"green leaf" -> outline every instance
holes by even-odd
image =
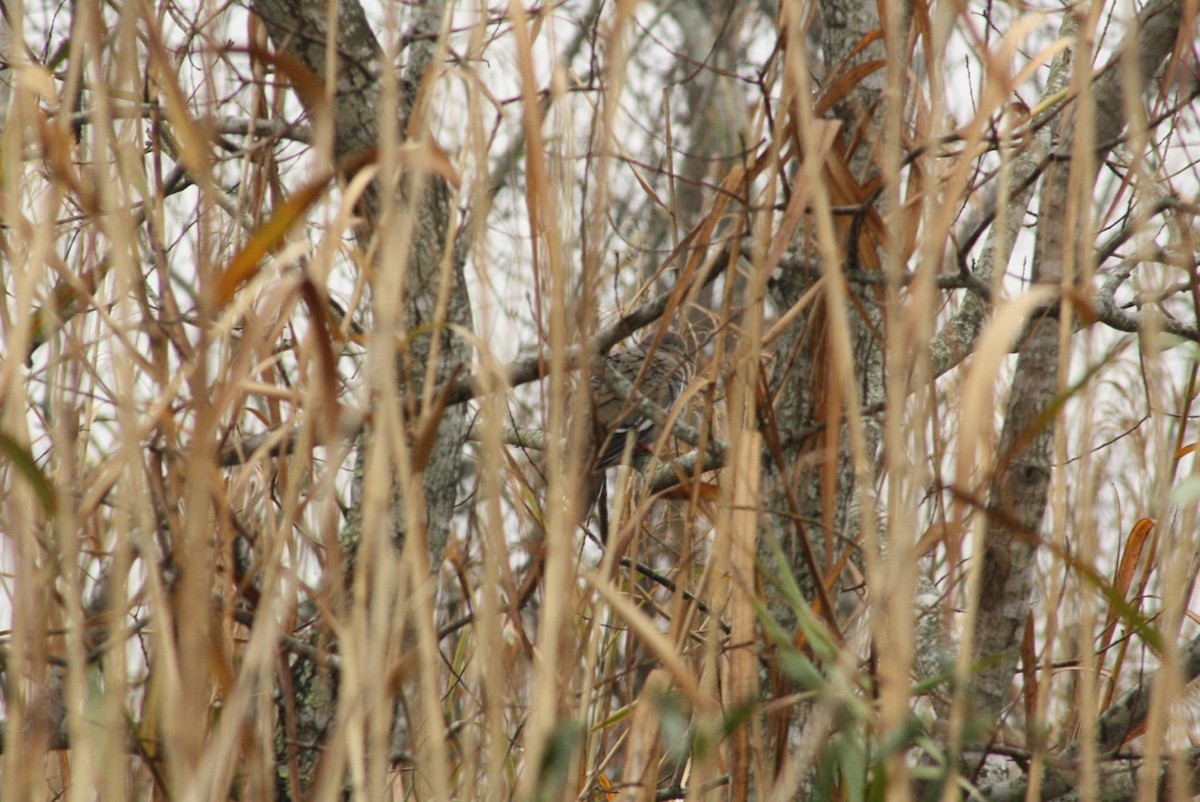
[[[1186,506],[1195,502],[1200,496],[1200,475],[1191,475],[1184,479],[1171,490],[1171,501],[1177,506]]]
[[[559,724],[549,736],[539,769],[535,795],[537,800],[552,800],[561,798],[571,771],[574,755],[583,737],[584,727],[579,722],[570,721]]]
[[[7,434],[0,432],[0,453],[12,463],[18,475],[23,477],[31,485],[45,512],[52,517],[57,513],[57,496],[53,484],[40,468],[31,453],[23,446]]]

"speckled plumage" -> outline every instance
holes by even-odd
[[[634,346],[611,353],[606,362],[634,386],[641,395],[653,401],[665,410],[670,408],[679,395],[691,372],[692,362],[682,337],[673,332],[664,332],[655,347],[655,334],[650,334]],[[596,446],[595,469],[600,470],[618,464],[624,456],[629,437],[635,438],[638,445],[653,443],[660,432],[652,420],[636,410],[632,399],[621,399],[605,382],[602,373],[592,376],[593,419]]]

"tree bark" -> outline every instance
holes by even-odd
[[[472,315],[463,268],[465,254],[448,243],[453,235],[451,190],[442,176],[419,165],[406,165],[394,187],[379,177],[367,188],[358,204],[365,221],[356,234],[361,252],[374,255],[373,314],[395,322],[396,328],[381,335],[395,338],[397,393],[382,392],[378,384],[390,371],[368,369],[369,398],[399,398],[397,414],[411,439],[421,425],[437,425],[425,463],[403,466],[394,473],[408,478],[392,482],[391,540],[399,551],[410,537],[419,537],[433,569],[441,563],[462,470],[462,448],[467,428],[466,408],[460,405],[437,410],[430,393],[460,372],[468,374],[473,349],[460,332],[472,330]],[[254,0],[252,11],[262,19],[275,48],[300,62],[324,82],[334,81],[332,161],[342,163],[379,145],[386,121],[379,116],[386,107],[382,70],[391,69],[358,0],[336,2],[336,33],[327,30],[327,4],[313,0]],[[338,678],[327,668],[296,658],[283,681],[287,705],[279,724],[279,794],[282,799],[306,797],[316,778],[317,758],[334,719]],[[394,99],[399,135],[426,139],[424,120],[411,120],[416,96],[435,57],[444,4],[425,3],[408,32],[407,62]],[[350,588],[363,542],[363,479],[373,432],[369,424],[359,442],[351,509],[340,537],[342,576],[325,578],[329,587]],[[407,253],[388,250],[379,225],[384,214],[390,226],[410,226],[412,240]],[[300,92],[300,98],[318,126],[322,123],[313,93]],[[336,70],[325,62],[330,35],[337,43]],[[399,271],[399,281],[378,278],[383,271]],[[380,153],[379,164],[388,165],[387,154]],[[403,456],[388,455],[393,466]]]
[[[1048,422],[1043,420],[1060,390],[1060,348],[1064,338],[1057,315],[1038,319],[1020,347],[998,452],[1000,461],[990,492],[989,507],[1002,513],[990,521],[984,549],[974,653],[985,667],[971,678],[968,697],[974,701],[973,713],[989,728],[999,722],[1010,700],[1009,692],[1020,651],[1020,641],[1030,606],[1040,528],[1049,492],[1057,414]],[[1090,95],[1094,125],[1092,140],[1074,148],[1079,109],[1067,119],[1060,133],[1058,155],[1094,153],[1092,164],[1083,167],[1070,161],[1056,161],[1048,172],[1041,191],[1040,222],[1030,280],[1045,285],[1073,284],[1072,275],[1063,271],[1069,257],[1078,266],[1091,258],[1092,240],[1079,237],[1088,230],[1092,191],[1099,163],[1125,125],[1121,53],[1132,47],[1137,59],[1137,103],[1156,70],[1173,50],[1181,22],[1182,4],[1174,0],[1160,0],[1144,9],[1113,61],[1095,80]],[[1074,170],[1089,170],[1077,187],[1070,186]]]
[[[769,387],[776,398],[774,428],[785,437],[780,442],[782,459],[772,463],[764,474],[770,510],[788,512],[771,516],[772,528],[784,549],[789,569],[797,578],[808,599],[825,595],[816,587],[835,560],[840,537],[852,537],[858,515],[857,498],[859,487],[848,445],[832,427],[806,439],[787,435],[820,430],[823,425],[842,416],[842,409],[829,410],[829,404],[840,405],[851,388],[832,389],[837,382],[832,373],[828,315],[822,310],[823,298],[792,323],[776,341],[776,360]],[[878,3],[853,0],[825,0],[820,4],[822,53],[825,73],[852,71],[856,66],[886,57],[882,38],[859,48],[879,26]],[[882,317],[875,287],[859,285],[849,308],[852,349],[859,401],[867,406],[882,402],[884,393]],[[882,72],[863,77],[832,110],[842,125],[842,146],[849,148],[855,131],[878,129],[881,116]],[[793,307],[820,276],[819,258],[810,252],[812,233],[801,230],[794,248],[805,257],[791,262],[806,268],[786,270],[771,286],[772,300],[780,311]],[[861,144],[849,153],[848,164],[860,187],[878,171],[867,146]],[[877,422],[867,419],[864,446],[869,455],[877,450],[880,432]],[[815,474],[830,437],[835,438],[836,464]],[[773,605],[772,612],[787,629],[794,625],[793,615],[784,607]],[[814,576],[808,553],[816,559],[820,576]],[[761,552],[770,566],[769,548]],[[824,266],[839,271],[842,266]],[[846,241],[838,245],[848,251]]]

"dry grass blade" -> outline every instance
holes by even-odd
[[[244,245],[221,271],[217,280],[214,299],[214,312],[219,313],[232,301],[237,291],[256,276],[261,269],[263,259],[280,246],[293,227],[305,218],[310,210],[326,193],[333,177],[332,172],[309,183],[293,194],[275,209],[268,220],[251,233]]]
[[[1186,83],[1195,15],[1176,0],[1042,9],[968,0],[958,6],[829,0],[814,5],[564,2],[539,6],[253,0],[246,6],[34,3],[0,19],[12,81],[0,81],[6,120],[0,152],[0,711],[0,799],[444,802],[935,798],[974,784],[983,798],[1174,798],[1198,752],[1188,739],[1200,714],[1197,573],[1196,331],[1194,89]],[[588,458],[593,365],[618,352],[645,396],[658,353],[629,346],[676,332],[697,370],[672,404],[634,404],[649,433],[600,478]],[[610,489],[602,505],[585,511],[592,482]]]

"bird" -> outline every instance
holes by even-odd
[[[690,378],[693,368],[692,360],[683,338],[674,331],[666,331],[660,335],[650,334],[635,345],[609,354],[604,362],[633,385],[637,395],[649,399],[665,410],[671,407]],[[621,462],[632,438],[635,448],[647,446],[657,438],[661,431],[651,418],[637,409],[635,397],[621,398],[605,381],[602,368],[591,377],[592,418],[595,449],[593,470],[598,473]]]

